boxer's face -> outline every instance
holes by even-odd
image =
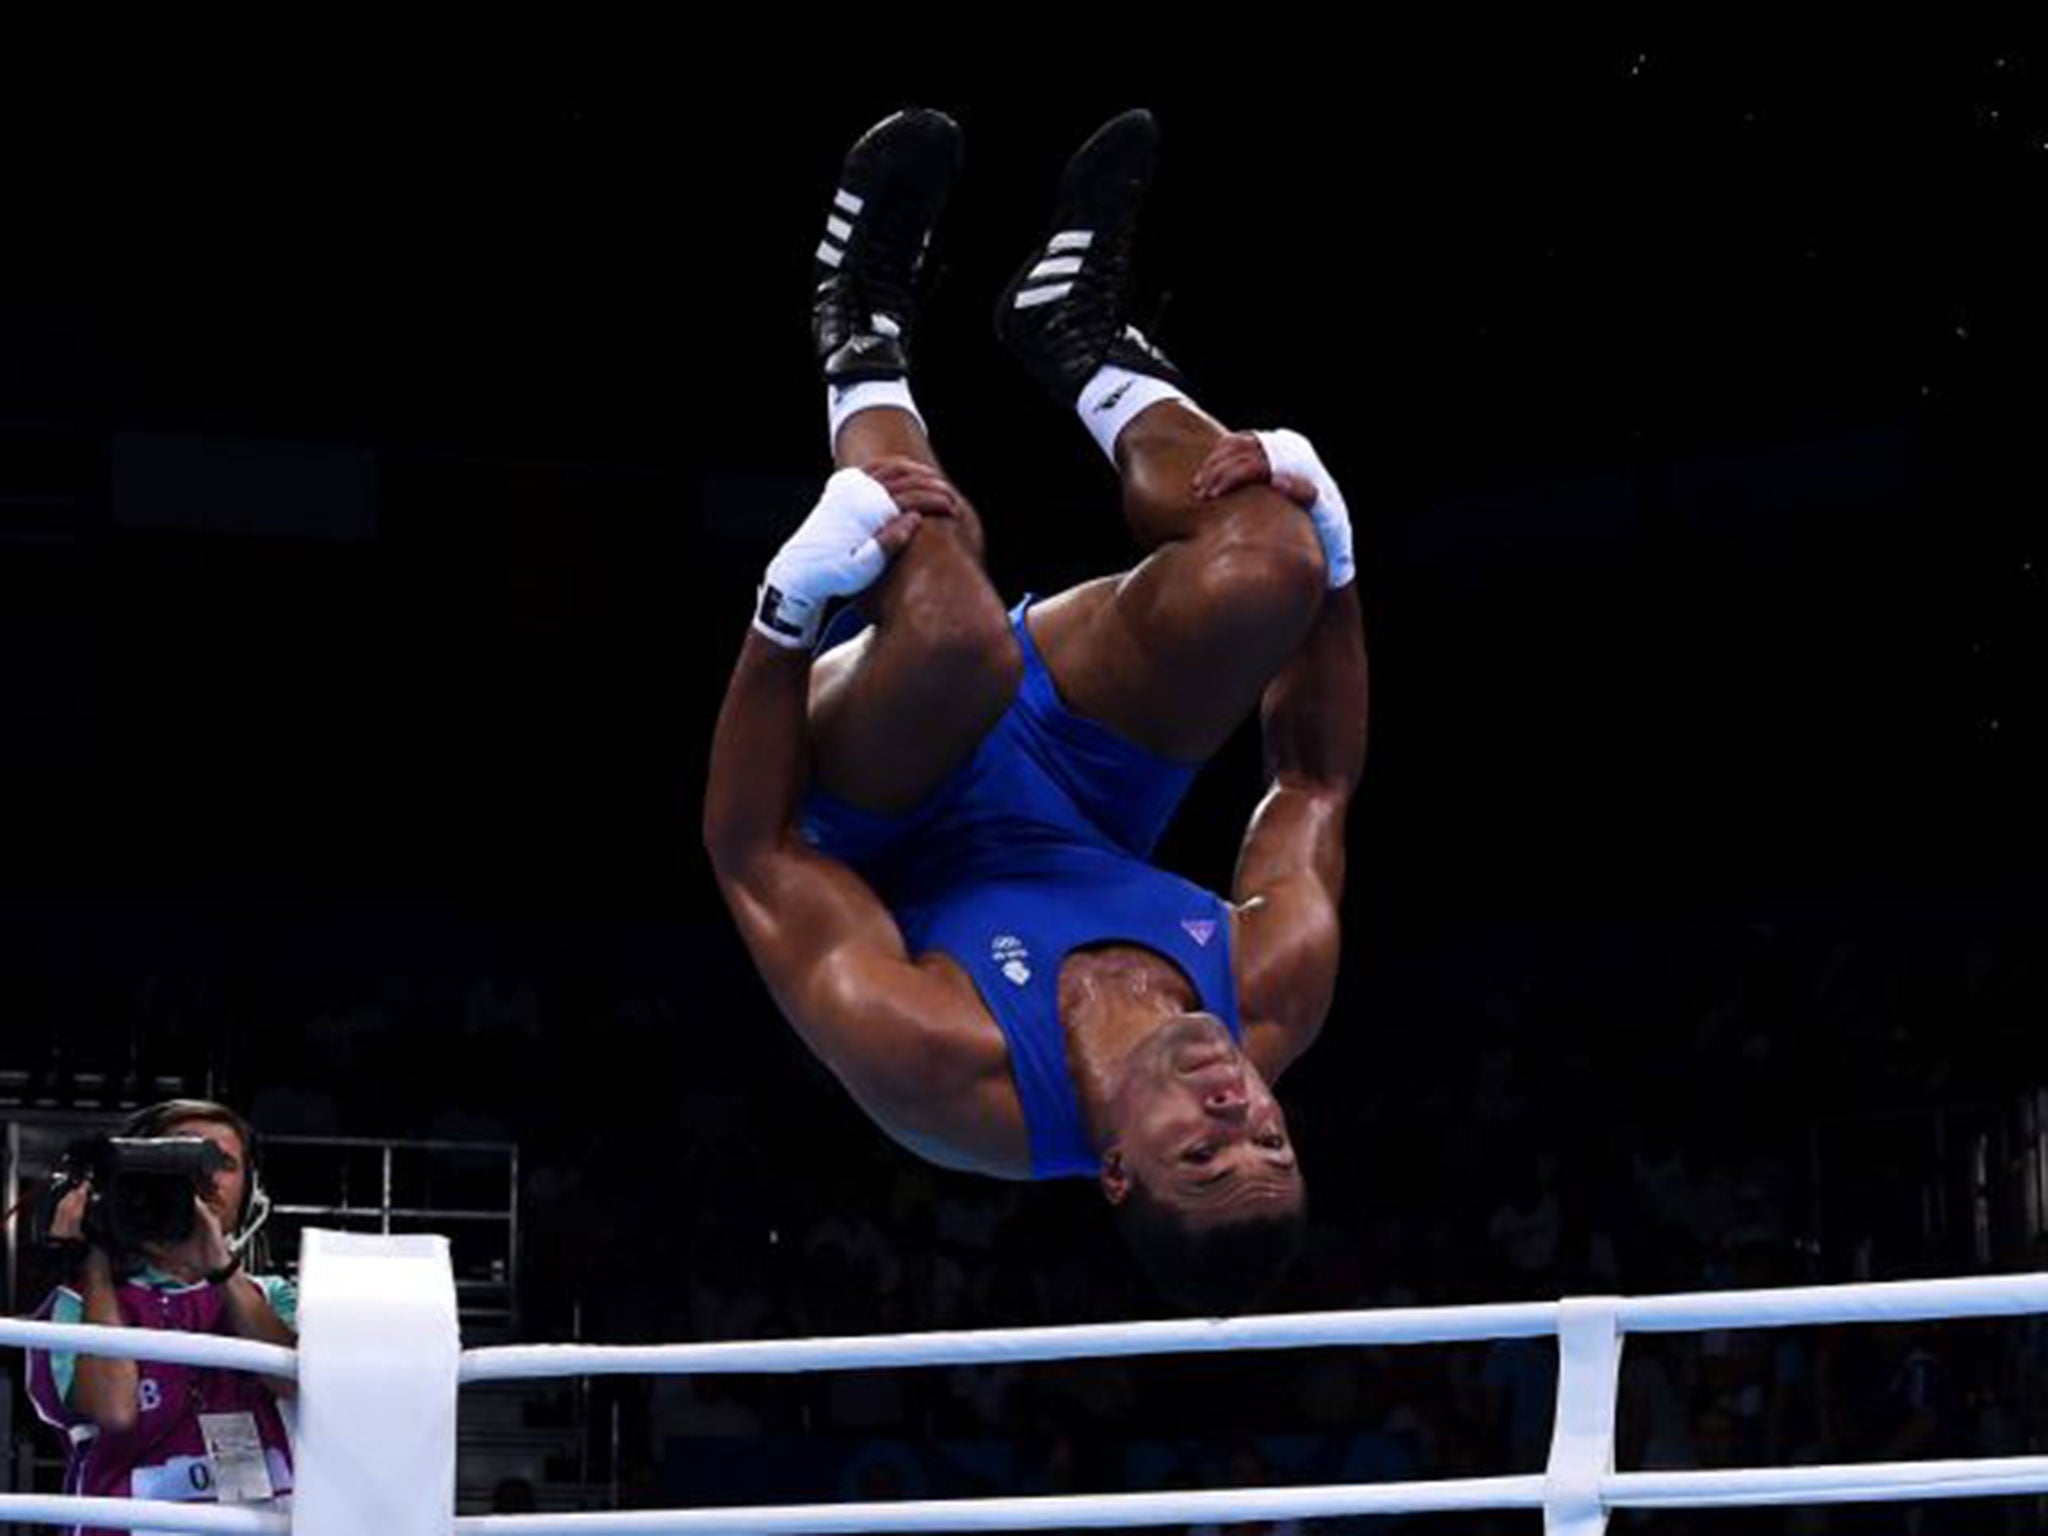
[[[1213,1015],[1188,1013],[1157,1030],[1133,1051],[1112,1093],[1116,1140],[1105,1160],[1103,1188],[1111,1203],[1122,1203],[1132,1179],[1142,1183],[1151,1197],[1171,1203],[1197,1222],[1208,1215],[1226,1221],[1259,1212],[1298,1208],[1303,1199],[1302,1179],[1284,1113],[1264,1079]]]

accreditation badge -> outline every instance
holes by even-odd
[[[246,1503],[270,1499],[275,1494],[262,1441],[253,1412],[241,1411],[199,1415],[199,1423],[214,1481],[214,1496],[220,1503]]]

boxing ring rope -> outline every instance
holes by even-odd
[[[292,1536],[291,1518],[288,1514],[216,1505],[70,1496],[0,1495],[0,1522],[65,1526],[80,1525],[132,1530],[214,1533],[218,1536]]]
[[[1917,1500],[2048,1493],[2048,1456],[1681,1472],[1617,1472],[1612,1469],[1620,1359],[1627,1334],[2006,1317],[2048,1313],[2048,1274],[1452,1308],[1408,1308],[1233,1319],[642,1347],[552,1346],[458,1350],[452,1274],[445,1239],[307,1232],[297,1353],[235,1339],[0,1320],[0,1344],[55,1347],[296,1375],[301,1386],[293,1511],[22,1495],[0,1496],[0,1521],[278,1536],[649,1536],[661,1533],[791,1536],[807,1532],[1015,1531],[1055,1527],[1151,1526],[1486,1509],[1543,1510],[1547,1536],[1600,1536],[1612,1510]],[[1551,1455],[1545,1473],[1416,1482],[1102,1495],[454,1517],[455,1401],[457,1384],[595,1375],[776,1373],[1003,1363],[1178,1353],[1469,1342],[1546,1336],[1559,1339],[1558,1399]]]
[[[1461,1343],[1556,1335],[1562,1302],[1441,1308],[1399,1308],[1244,1318],[659,1346],[556,1345],[493,1347],[464,1351],[460,1375],[463,1383],[600,1375],[787,1373],[870,1368],[968,1365],[1205,1352],[1376,1345]],[[1628,1333],[1688,1332],[1729,1328],[1871,1323],[2022,1315],[2048,1311],[2048,1274],[1733,1292],[1712,1292],[1623,1299],[1617,1303],[1617,1324]]]
[[[297,1380],[299,1366],[297,1351],[288,1347],[237,1338],[85,1324],[59,1324],[0,1317],[0,1345],[91,1354],[101,1357],[220,1367]]]

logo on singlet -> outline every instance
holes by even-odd
[[[1181,925],[1198,946],[1206,947],[1216,930],[1217,922],[1209,919],[1183,919]]]
[[[1029,964],[1029,952],[1021,940],[1013,935],[1004,934],[995,936],[991,945],[991,959],[1010,982],[1022,988],[1030,981],[1032,974]]]

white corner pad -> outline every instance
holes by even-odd
[[[455,1290],[447,1238],[433,1235],[378,1236],[308,1229],[303,1235],[300,1278],[299,1339],[300,1388],[292,1527],[295,1536],[451,1536],[454,1529],[457,1387],[461,1352]]]
[[[1619,1324],[1620,1297],[1566,1299],[1559,1304],[1559,1380],[1553,1438],[1545,1480],[1545,1536],[1605,1536],[1608,1512],[1601,1495],[1603,1481],[1613,1472],[1619,1373],[1623,1336]]]

